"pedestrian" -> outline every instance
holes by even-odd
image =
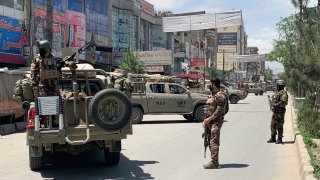
[[[277,80],[276,83],[276,88],[275,94],[272,99],[271,104],[273,108],[273,113],[271,123],[271,138],[266,142],[271,143],[275,142],[277,144],[283,143],[282,139],[283,135],[283,127],[286,108],[285,108],[288,102],[288,97],[287,93],[284,89],[285,85],[285,81],[283,80]],[[278,133],[278,137],[276,141],[276,136]]]
[[[203,122],[203,126],[209,126],[209,146],[211,154],[211,161],[204,165],[202,166],[206,169],[214,169],[219,168],[219,154],[220,136],[220,132],[224,119],[225,114],[228,112],[229,108],[227,95],[222,91],[220,89],[220,80],[217,78],[211,81],[211,90],[212,94],[209,98],[207,102],[207,105],[211,106],[210,115],[206,118],[205,118]]]

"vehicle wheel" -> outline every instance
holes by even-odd
[[[142,108],[137,107],[133,107],[132,110],[131,118],[131,122],[134,124],[140,124],[142,122],[143,118],[143,113],[141,109]]]
[[[261,91],[260,90],[259,95],[263,95],[263,91]]]
[[[183,115],[184,118],[189,121],[194,121],[195,118],[191,115],[189,114],[185,114],[187,115]]]
[[[120,151],[114,152],[110,152],[109,148],[104,149],[104,151],[105,161],[106,165],[111,166],[115,166],[119,163],[120,157],[121,145],[121,141],[119,141],[115,143],[117,146],[118,147],[113,147],[118,150]]]
[[[258,96],[258,93],[256,91],[255,95]]]
[[[196,107],[193,114],[194,118],[196,122],[201,122],[203,121],[205,116],[204,111],[204,106],[202,105],[200,105]]]
[[[239,97],[235,95],[231,95],[229,98],[230,103],[233,104],[237,104],[237,102],[241,99]]]
[[[96,94],[95,94],[90,102],[89,107],[89,116],[93,121],[93,123],[103,129],[108,130],[118,130],[124,127],[129,121],[131,117],[132,110],[131,103],[127,96],[123,93],[118,90],[114,89],[107,89],[100,91]]]

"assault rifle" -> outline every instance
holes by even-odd
[[[204,158],[206,158],[206,150],[209,145],[209,140],[210,130],[208,125],[207,125],[205,126],[204,127],[204,133],[202,134],[202,138],[204,138]],[[204,112],[206,117],[208,117],[212,114],[210,114],[210,110],[212,107],[208,105],[205,105],[204,108]]]
[[[209,130],[210,132],[209,127],[207,124],[204,128],[203,139],[204,137],[204,158],[206,158],[206,150],[209,145],[209,132],[210,134]]]
[[[66,56],[66,57],[62,59],[63,60],[59,62],[57,68],[60,73],[61,73],[61,69],[67,64],[70,62],[74,62],[74,59],[78,52],[78,54],[81,54],[82,53],[90,47],[95,46],[96,46],[92,41],[88,41],[90,42],[87,42],[80,48],[70,56]]]

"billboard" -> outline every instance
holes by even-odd
[[[53,54],[58,57],[62,57],[62,52],[61,50],[65,43],[65,30],[64,26],[66,25],[66,17],[54,11],[53,14],[53,18],[52,31],[53,35],[52,42],[52,50]],[[35,8],[34,11],[34,31],[35,39],[38,40],[46,39],[47,38],[46,31],[47,21],[46,23],[47,15],[46,9],[39,8]]]
[[[172,51],[170,50],[163,50],[159,51],[142,51],[138,52],[138,56],[140,60],[140,61],[144,62],[144,64],[148,66],[148,65],[152,66],[157,65],[171,65],[172,63]]]
[[[24,64],[24,62],[22,54],[23,49],[21,41],[22,37],[22,33],[23,31],[20,25],[20,24],[19,20],[3,16],[0,16],[0,62],[6,63],[19,64]]]
[[[205,58],[191,58],[190,62],[190,66],[189,71],[192,72],[204,73],[205,69]]]
[[[223,33],[217,33],[218,53],[219,52],[236,52],[237,50],[237,32],[225,32]]]
[[[69,46],[72,47],[81,47],[85,44],[86,32],[85,28],[86,24],[86,18],[84,13],[77,12],[75,11],[67,10],[66,13],[66,21],[69,26]]]

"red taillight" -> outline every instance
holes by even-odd
[[[26,128],[29,129],[34,129],[35,125],[34,126],[35,116],[35,109],[33,106],[31,109],[30,107],[28,118],[28,122]]]

